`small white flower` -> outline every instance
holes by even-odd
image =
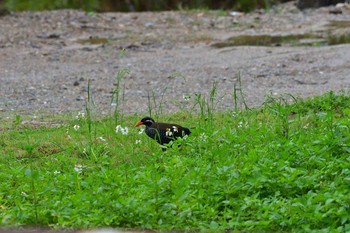
[[[172,126],[174,132],[178,132],[178,127],[174,126]]]
[[[135,144],[139,144],[143,141],[140,140],[137,140],[136,139]]]
[[[118,133],[120,131],[123,135],[127,135],[128,133],[128,128],[127,127],[123,128],[122,126],[118,125],[117,124],[115,132]]]
[[[85,113],[83,112],[78,112],[78,115],[77,113],[76,119],[84,118],[85,117]]]
[[[99,138],[99,139],[104,142],[106,142],[106,138],[105,140],[101,135]]]
[[[241,121],[239,122],[237,127],[240,128],[245,127],[243,128],[248,128],[249,127],[248,123],[244,123]]]
[[[142,134],[143,133],[145,129],[143,128],[141,128],[138,133],[138,134]]]
[[[69,129],[66,129],[67,138],[70,139],[71,139],[71,136],[69,134]]]
[[[78,125],[74,125],[74,127],[73,127],[75,131],[79,130],[80,126]]]
[[[190,97],[189,95],[185,95],[184,93],[183,98],[187,103],[189,101]]]
[[[82,174],[83,166],[80,164],[76,164],[74,167],[74,171],[80,174],[81,172]]]
[[[61,173],[60,171],[54,171],[54,175],[57,175]]]
[[[121,131],[123,135],[127,135],[128,133],[128,129],[126,126],[125,128],[121,130]]]
[[[199,139],[203,141],[206,141],[208,137],[205,133],[201,133],[199,136]]]
[[[121,129],[122,127],[119,125],[117,125],[115,131],[117,134]]]

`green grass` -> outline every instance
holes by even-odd
[[[332,92],[316,98],[304,100],[289,97],[269,98],[261,108],[232,112],[214,112],[211,95],[207,103],[201,99],[187,103],[196,107],[201,102],[202,109],[189,108],[178,113],[159,116],[159,120],[178,123],[190,128],[193,133],[187,139],[175,142],[182,145],[163,152],[158,144],[132,126],[143,116],[130,115],[118,119],[118,124],[129,129],[128,134],[116,133],[115,116],[99,119],[93,119],[81,115],[77,118],[70,116],[59,126],[53,127],[40,126],[32,127],[17,123],[19,116],[0,130],[0,226],[5,227],[36,225],[57,228],[81,228],[110,227],[163,230],[196,231],[276,232],[303,231],[344,232],[350,230],[350,119],[350,96],[344,93],[336,94]],[[74,125],[81,126],[75,131]]]

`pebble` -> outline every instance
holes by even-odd
[[[79,96],[75,99],[78,101],[83,101],[85,99],[81,96]]]
[[[155,24],[151,22],[147,22],[143,25],[147,28],[150,29],[150,28],[154,28]]]

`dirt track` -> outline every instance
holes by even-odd
[[[108,114],[111,108],[112,93],[115,89],[117,73],[121,68],[130,70],[122,81],[121,87],[124,91],[123,111],[128,113],[147,112],[148,93],[155,96],[158,102],[164,93],[164,112],[179,110],[179,105],[184,104],[183,95],[193,96],[197,93],[208,94],[214,81],[218,83],[217,108],[232,108],[232,93],[234,85],[238,85],[236,74],[240,73],[242,88],[248,106],[256,106],[262,104],[268,94],[276,95],[286,93],[304,97],[316,95],[332,90],[350,89],[350,44],[344,44],[329,46],[294,46],[281,44],[263,47],[251,46],[224,47],[220,49],[210,46],[230,37],[240,35],[259,35],[263,34],[276,35],[303,34],[350,34],[350,7],[343,7],[334,15],[334,7],[316,9],[302,12],[295,8],[291,2],[268,12],[259,11],[249,14],[232,16],[209,12],[116,13],[92,14],[70,10],[34,13],[30,12],[15,13],[0,17],[0,116],[8,116],[15,112],[24,114],[57,113],[83,110],[87,96],[87,81],[91,80],[91,92],[97,107],[103,113]],[[120,56],[121,47],[126,49],[124,56]]]

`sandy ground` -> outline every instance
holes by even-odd
[[[291,2],[277,7],[268,12],[258,11],[248,14],[231,15],[225,12],[200,12],[118,13],[89,14],[84,12],[68,10],[36,13],[30,12],[13,13],[0,18],[0,116],[7,116],[14,113],[27,114],[76,112],[84,109],[87,98],[87,86],[90,79],[90,93],[100,113],[107,114],[113,109],[112,97],[115,90],[119,71],[127,71],[120,84],[122,100],[119,106],[126,113],[146,113],[148,108],[148,96],[154,97],[157,107],[162,102],[164,112],[177,111],[186,104],[183,96],[190,96],[193,102],[196,94],[208,95],[215,81],[217,85],[216,105],[218,110],[232,108],[232,95],[234,87],[242,91],[248,106],[260,106],[268,95],[278,95],[287,93],[302,97],[318,95],[331,90],[350,89],[350,44],[344,44],[329,46],[296,46],[281,44],[269,46],[241,46],[216,48],[211,45],[239,35],[269,35],[312,34],[331,35],[350,34],[350,10],[348,6],[343,6],[334,13],[335,6],[304,11],[298,10]]]

